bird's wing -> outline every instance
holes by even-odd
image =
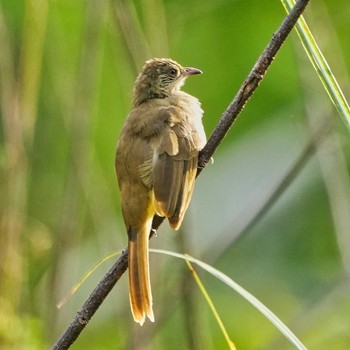
[[[183,109],[175,106],[164,105],[164,101],[156,100],[151,104],[145,104],[134,110],[128,117],[129,131],[137,145],[134,149],[132,157],[137,157],[138,161],[134,161],[133,164],[138,164],[139,174],[143,184],[148,188],[153,189],[154,207],[157,214],[168,218],[171,225],[174,229],[178,229],[182,221],[192,196],[198,161],[198,152],[203,147],[202,127],[200,120],[201,114],[197,119]]]
[[[198,154],[200,147],[200,142],[198,134],[189,116],[183,110],[173,107],[169,107],[167,122],[156,140],[153,154],[152,165],[153,189],[155,201],[154,201],[156,212],[162,216],[168,217],[170,224],[174,229],[178,229],[182,221],[189,204],[192,196],[197,168]]]

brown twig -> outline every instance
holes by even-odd
[[[204,148],[201,152],[199,160],[199,172],[204,168],[227,133],[241,111],[260,83],[280,48],[304,10],[309,1],[310,0],[299,0],[295,5],[291,11],[286,17],[257,61],[248,76],[245,80],[229,106],[223,114],[219,122]]]
[[[284,20],[261,55],[229,106],[223,114],[218,124],[200,155],[197,176],[210,160],[216,149],[227,133],[241,111],[260,83],[278,51],[308,4],[309,0],[298,0],[296,4]],[[115,263],[101,280],[59,339],[52,349],[57,350],[68,349],[76,339],[117,282],[128,266],[127,259],[127,250],[125,250]],[[153,221],[153,229],[157,229],[164,220],[156,216]]]

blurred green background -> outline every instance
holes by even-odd
[[[123,249],[127,242],[119,207],[119,197],[114,170],[114,156],[116,141],[130,106],[133,83],[145,60],[151,57],[171,57],[182,64],[199,68],[206,73],[189,80],[183,89],[199,98],[205,111],[204,123],[208,136],[285,15],[280,1],[240,0],[141,0],[137,1],[79,0],[0,0],[0,95],[1,100],[0,149],[0,349],[47,349],[54,343],[113,261],[103,264],[60,310],[55,306],[92,265],[110,253]],[[192,254],[211,264],[231,277],[258,298],[284,321],[309,349],[350,349],[350,188],[348,171],[350,159],[349,133],[332,106],[294,31],[277,56],[266,77],[215,154],[215,163],[207,167],[198,179],[194,197],[181,231],[175,234],[164,223],[150,246]],[[226,349],[227,345],[215,320],[182,261],[151,253],[151,270],[156,322],[140,327],[133,322],[129,307],[126,275],[117,285],[71,349]],[[293,348],[260,313],[222,283],[205,274],[200,274],[237,349],[289,349]],[[347,97],[349,97],[350,44],[350,5],[348,0],[312,0],[305,17]],[[291,180],[274,203],[253,225],[249,225],[302,155],[313,134],[319,135],[323,142],[291,176]],[[326,138],[319,130],[333,120],[331,131]]]

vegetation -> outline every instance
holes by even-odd
[[[199,98],[205,111],[204,124],[209,136],[223,112],[285,15],[285,10],[279,1],[237,0],[193,1],[51,0],[0,0],[0,203],[1,213],[0,252],[0,349],[47,349],[53,344],[112,262],[103,263],[59,310],[55,306],[95,263],[126,245],[126,236],[119,208],[119,197],[114,170],[115,145],[122,123],[129,110],[134,79],[143,62],[150,57],[171,57],[183,64],[200,68],[205,74],[189,81],[184,90]],[[294,32],[284,45],[261,85],[215,154],[215,163],[207,167],[198,179],[193,200],[182,230],[175,234],[164,223],[150,246],[190,254],[214,266],[236,281],[273,311],[309,349],[346,349],[350,344],[348,325],[350,321],[350,236],[349,133],[320,82]],[[227,349],[227,343],[216,320],[183,261],[159,254],[151,254],[151,268],[156,322],[139,327],[132,319],[128,303],[127,279],[123,277],[72,348],[77,349]],[[238,349],[293,349],[280,332],[255,309],[221,282],[201,273],[201,280],[212,300],[230,338]],[[349,97],[350,48],[347,44],[350,12],[347,0],[320,0],[309,4],[305,17],[345,96]],[[262,209],[271,197],[275,198],[266,211]],[[280,196],[272,197],[277,188]]]

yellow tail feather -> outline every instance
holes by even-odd
[[[149,241],[149,231],[146,224],[144,228],[143,226],[140,230],[129,230],[128,256],[129,268],[129,294],[132,313],[135,321],[139,323],[142,326],[145,320],[146,316],[154,323],[154,316],[152,306],[152,297],[149,270],[149,253],[148,249]]]

